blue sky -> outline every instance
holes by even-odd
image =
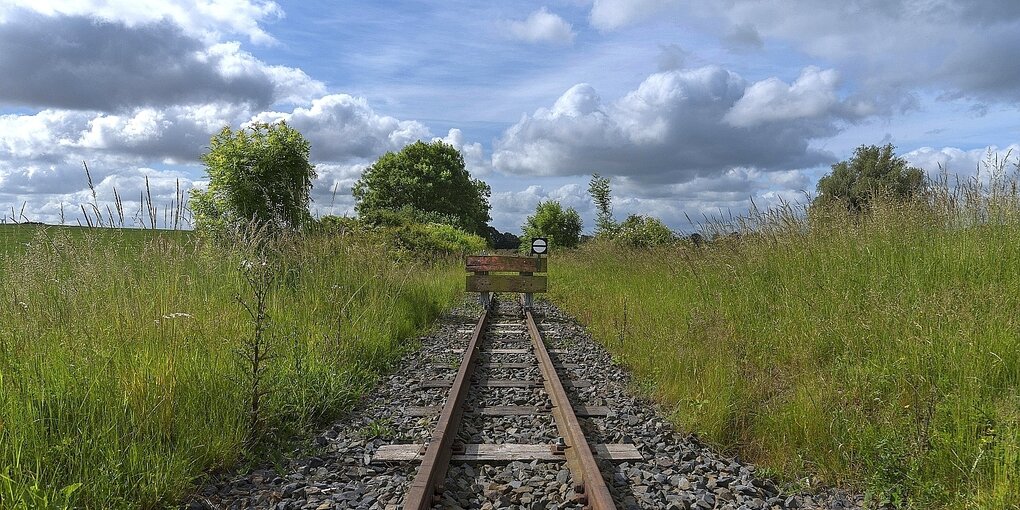
[[[313,208],[320,214],[352,212],[351,183],[381,154],[418,139],[444,138],[462,150],[473,174],[492,185],[493,226],[515,232],[540,199],[556,199],[579,210],[591,230],[593,211],[585,191],[591,172],[612,177],[616,215],[651,214],[679,230],[691,231],[687,218],[745,212],[752,199],[759,206],[804,199],[832,163],[849,157],[858,145],[891,142],[913,163],[934,172],[940,164],[961,175],[972,174],[989,150],[1003,155],[1020,142],[1020,3],[1010,0],[851,0],[835,3],[821,0],[696,2],[673,0],[370,2],[270,2],[255,0],[13,1],[0,6],[0,214],[50,222],[90,200],[80,162],[88,160],[101,201],[113,201],[113,189],[135,198],[147,179],[158,201],[169,202],[178,186],[204,185],[199,158],[211,134],[224,125],[240,126],[253,120],[287,120],[310,138],[319,172]]]

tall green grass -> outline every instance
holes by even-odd
[[[904,508],[1020,508],[1020,202],[1014,183],[1000,172],[991,181],[975,180],[954,188],[938,183],[926,200],[916,204],[878,203],[868,217],[854,218],[838,213],[809,217],[790,208],[759,212],[744,220],[741,239],[728,238],[701,248],[686,244],[655,250],[632,250],[611,244],[595,244],[559,255],[550,265],[550,297],[564,309],[581,318],[620,361],[633,370],[640,389],[663,405],[678,425],[789,480],[809,485],[834,484],[865,491],[876,502],[888,502]]]
[[[392,254],[381,240],[323,235],[289,243],[268,261],[273,278],[267,300],[268,326],[260,430],[255,438],[250,425],[251,376],[243,341],[252,337],[255,325],[240,302],[253,300],[244,269],[265,260],[243,250],[225,250],[207,246],[182,233],[37,229],[28,237],[23,226],[0,226],[0,322],[0,507],[155,508],[174,504],[209,470],[234,467],[244,455],[266,449],[343,412],[413,341],[413,336],[460,297],[463,271],[458,261],[419,262]]]

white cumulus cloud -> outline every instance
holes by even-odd
[[[1006,147],[990,146],[974,149],[966,150],[955,147],[922,147],[906,153],[901,156],[910,163],[924,170],[931,176],[936,176],[943,171],[952,176],[968,177],[980,174],[987,178],[996,164],[1000,165],[1005,172],[1012,172],[1017,170],[1020,162],[1020,144],[1015,143]]]
[[[678,0],[594,0],[590,15],[590,20],[593,26],[601,30],[614,30],[652,17],[664,11],[677,7],[682,3]]]
[[[517,39],[532,43],[546,42],[563,43],[571,43],[575,36],[572,25],[556,14],[549,12],[547,8],[543,7],[529,15],[526,19],[512,21],[508,23],[510,34]]]
[[[508,129],[495,145],[492,159],[495,168],[506,173],[525,175],[585,175],[593,172],[624,177],[648,186],[686,182],[699,177],[720,175],[736,166],[775,171],[805,168],[831,162],[832,156],[809,146],[812,140],[835,134],[844,115],[840,100],[804,107],[793,114],[759,113],[774,122],[769,129],[753,129],[729,123],[728,116],[754,86],[735,73],[713,66],[695,69],[666,71],[650,75],[634,90],[613,102],[605,103],[590,85],[580,84],[569,89],[549,108],[540,108]],[[811,70],[802,73],[804,88],[814,81],[826,82]],[[755,111],[748,111],[743,118],[750,118]],[[775,106],[767,100],[762,108]]]
[[[836,91],[839,80],[839,74],[833,69],[822,70],[816,67],[806,67],[795,82],[789,85],[777,78],[771,78],[754,83],[745,92],[741,98],[723,118],[728,122],[737,127],[751,127],[771,122],[805,118],[812,118],[830,115],[840,102]]]
[[[447,136],[440,138],[434,136],[433,141],[440,140],[451,145],[459,151],[460,151],[464,159],[466,168],[473,177],[478,178],[487,175],[491,172],[491,162],[484,157],[484,153],[482,145],[477,142],[468,142],[460,129],[453,128],[448,131]]]
[[[428,128],[418,121],[409,121],[379,114],[370,107],[366,99],[345,94],[330,94],[314,100],[309,107],[299,107],[290,112],[263,112],[254,116],[253,120],[264,122],[285,121],[304,135],[311,142],[313,159],[323,161],[345,161],[355,158],[372,158],[388,151],[398,150],[408,143],[432,138]]]
[[[266,44],[274,42],[274,38],[261,28],[261,23],[283,17],[283,11],[276,2],[261,0],[7,0],[0,8],[0,23],[8,20],[19,11],[32,11],[48,16],[85,16],[104,20],[122,22],[130,26],[134,26],[169,20],[180,26],[191,35],[214,40],[226,35],[243,35],[253,42]]]

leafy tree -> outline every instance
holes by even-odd
[[[191,205],[198,231],[222,233],[252,224],[265,228],[300,228],[311,218],[308,208],[313,180],[316,176],[314,167],[308,160],[310,146],[308,141],[296,130],[281,122],[277,124],[258,123],[235,131],[225,127],[211,138],[209,151],[201,157],[210,181],[207,190],[191,190]]]
[[[591,196],[597,212],[595,234],[598,237],[606,237],[610,238],[614,237],[617,227],[613,219],[612,210],[612,201],[610,184],[610,180],[596,173],[592,175],[589,185],[589,193]]]
[[[430,219],[441,218],[466,231],[481,235],[485,235],[490,209],[488,199],[491,194],[490,187],[481,180],[473,179],[467,171],[462,156],[456,148],[442,141],[427,143],[419,141],[405,147],[397,153],[389,152],[385,154],[364,172],[353,188],[353,194],[356,200],[356,210],[360,216],[368,218],[379,211],[407,208],[429,215]]]
[[[890,143],[882,147],[862,145],[856,149],[852,158],[832,165],[832,172],[821,179],[817,185],[818,195],[811,205],[827,206],[834,203],[843,203],[850,212],[857,213],[866,210],[875,195],[884,195],[899,199],[909,199],[922,192],[926,186],[925,176],[921,169],[909,166],[906,160],[894,154],[895,147]]]
[[[650,247],[668,244],[676,241],[677,237],[662,221],[654,217],[639,215],[631,215],[618,226],[615,240],[637,247]]]
[[[489,244],[492,248],[497,250],[504,249],[515,250],[519,249],[522,240],[517,236],[510,232],[501,232],[494,227],[489,226],[487,229],[488,234],[487,237]]]
[[[560,203],[554,200],[539,202],[535,214],[528,217],[522,228],[523,232],[521,250],[525,251],[530,249],[530,239],[536,237],[547,237],[550,247],[575,247],[579,243],[582,224],[580,216],[576,210],[572,208],[564,210]]]

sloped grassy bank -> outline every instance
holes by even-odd
[[[183,233],[147,234],[131,231],[86,234],[70,229],[41,229],[27,237],[22,227],[0,227],[0,242],[8,243],[0,256],[0,508],[51,506],[151,508],[174,503],[207,470],[234,465],[242,455],[332,418],[347,407],[414,340],[409,340],[462,294],[462,261],[437,258],[428,262],[395,254],[385,240],[368,236],[315,236],[291,243],[272,261],[204,245]],[[259,387],[254,391],[250,346],[244,344],[255,335],[256,322],[240,302],[255,308],[258,299],[250,276],[271,274],[267,290]],[[252,394],[259,393],[257,447],[252,434]]]
[[[592,244],[578,251],[558,253],[550,265],[550,299],[577,317],[636,374],[643,391],[671,410],[676,424],[794,481],[810,474],[818,481],[857,488],[903,508],[1018,508],[1020,486],[1020,223],[1015,212],[982,208],[976,215],[951,217],[905,207],[883,207],[865,221],[830,221],[822,227],[789,216],[756,234],[699,248],[685,245],[640,252],[609,244]]]

